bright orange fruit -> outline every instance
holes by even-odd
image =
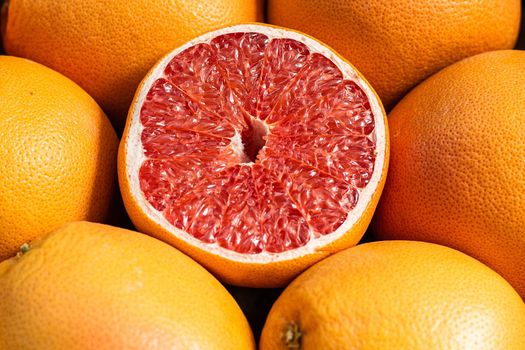
[[[439,70],[461,59],[486,51],[513,48],[518,35],[521,9],[520,0],[465,0],[461,1],[439,0],[324,0],[268,0],[268,19],[270,23],[300,30],[325,42],[333,47],[354,64],[370,82],[388,109],[415,85]]]
[[[386,241],[363,244],[340,252],[322,261],[306,271],[290,284],[272,307],[262,333],[260,350],[281,349],[372,349],[383,350],[400,349],[423,350],[456,349],[521,350],[525,342],[525,305],[514,289],[498,274],[473,258],[449,248],[433,244],[409,241]]]
[[[375,229],[381,238],[420,240],[438,243],[458,249],[484,262],[503,276],[525,297],[525,111],[525,51],[496,51],[475,56],[448,67],[422,83],[402,100],[389,115],[392,141],[392,158],[387,183],[375,218]]]
[[[37,349],[41,350],[112,349],[211,349],[251,350],[255,348],[252,334],[247,321],[233,298],[219,282],[203,268],[179,251],[155,239],[135,232],[109,226],[84,222],[75,222],[63,226],[42,239],[31,244],[29,251],[0,264],[0,350]]]
[[[282,286],[311,264],[334,252],[355,244],[362,236],[370,221],[384,183],[388,161],[388,140],[385,116],[379,100],[369,85],[353,67],[325,45],[301,33],[282,28],[253,24],[228,27],[197,38],[170,53],[151,70],[138,89],[122,140],[119,157],[119,179],[125,204],[131,218],[138,229],[173,244],[189,254],[227,283],[251,286]]]
[[[115,189],[116,175],[116,156],[118,140],[110,122],[95,101],[75,83],[58,73],[41,65],[24,59],[0,55],[0,164],[0,255],[0,260],[14,255],[22,244],[54,229],[69,221],[82,220],[101,221],[105,219]]]

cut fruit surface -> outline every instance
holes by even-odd
[[[270,26],[251,24],[230,27],[206,34],[173,51],[152,69],[139,88],[129,115],[119,158],[119,176],[125,203],[132,219],[139,229],[172,243],[184,250],[229,283],[248,285],[280,285],[323,256],[357,242],[368,225],[384,182],[388,160],[388,142],[384,112],[374,92],[354,68],[326,46],[300,33]],[[285,270],[291,260],[294,268],[271,281],[262,276],[276,264]],[[247,268],[236,275],[233,271],[224,272],[226,266]],[[213,264],[217,258],[225,264]]]

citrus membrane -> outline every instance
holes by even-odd
[[[300,33],[274,27],[253,24],[233,26],[206,34],[173,51],[160,61],[143,81],[129,115],[126,145],[126,174],[129,178],[131,191],[148,217],[173,234],[189,243],[234,259],[267,259],[286,258],[303,250],[314,250],[343,235],[358,221],[378,188],[384,173],[386,134],[383,109],[373,91],[351,65],[321,43]]]

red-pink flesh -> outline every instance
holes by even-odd
[[[164,75],[155,81],[147,94],[140,113],[143,129],[141,137],[145,158],[138,173],[142,193],[154,209],[161,212],[169,223],[202,241],[241,253],[256,254],[264,251],[278,253],[303,246],[313,239],[333,232],[344,222],[359,200],[359,190],[367,186],[374,169],[376,144],[374,136],[375,121],[367,96],[355,82],[344,78],[339,68],[329,59],[318,53],[311,53],[307,46],[293,39],[283,38],[271,39],[261,33],[231,33],[216,37],[208,43],[197,44],[177,54],[165,68]],[[240,137],[244,147],[244,154],[237,153],[231,140]],[[261,125],[266,125],[269,131],[261,136]]]

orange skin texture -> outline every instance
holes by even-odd
[[[376,0],[330,0],[326,1],[306,0],[268,0],[268,19],[270,23],[300,30],[317,38],[333,47],[354,64],[369,81],[380,96],[387,110],[414,86],[430,75],[447,66],[466,57],[492,50],[513,48],[518,36],[521,10],[520,0],[398,0],[394,1]]]
[[[255,348],[253,337],[247,321],[233,298],[219,282],[202,267],[176,249],[145,235],[110,226],[85,222],[76,222],[65,225],[32,245],[28,253],[0,263],[0,340],[0,349],[39,349],[43,350],[82,349],[216,349],[246,350]]]
[[[521,295],[525,297],[525,164],[525,52],[508,50],[486,53],[464,60],[441,71],[418,86],[398,104],[389,116],[392,158],[386,186],[374,222],[375,230],[381,239],[404,239],[434,242],[455,248],[482,261],[506,278]]]
[[[4,48],[8,54],[32,59],[60,72],[72,79],[88,92],[108,114],[117,130],[122,130],[130,104],[137,86],[152,65],[170,50],[203,33],[227,25],[262,20],[262,5],[260,0],[223,0],[189,1],[114,0],[110,1],[82,0],[49,1],[44,0],[10,0],[4,38]]]
[[[186,242],[170,231],[165,229],[146,214],[131,191],[130,181],[126,167],[126,159],[128,155],[127,140],[130,124],[129,116],[127,121],[119,148],[118,159],[118,172],[119,184],[126,210],[134,225],[139,231],[150,235],[166,242],[178,248],[193,258],[205,267],[223,282],[233,285],[260,288],[272,288],[285,286],[295,277],[311,265],[341,250],[357,244],[368,228],[382,192],[386,178],[389,159],[389,139],[386,115],[382,109],[382,116],[375,116],[382,119],[385,125],[386,138],[385,143],[384,163],[380,182],[368,205],[359,219],[349,231],[338,239],[333,241],[314,252],[288,260],[267,263],[249,262],[239,262],[203,250]],[[139,92],[143,89],[143,85],[153,71],[153,67],[139,87],[129,112],[131,116],[136,108],[141,108],[136,102]],[[365,78],[355,69],[356,74],[367,84]],[[371,98],[379,98],[374,94]],[[348,64],[353,67],[349,62],[342,58]]]
[[[498,274],[473,258],[449,248],[429,243],[406,241],[384,241],[359,245],[341,252],[315,265],[302,274],[287,287],[273,306],[265,323],[260,342],[260,350],[289,349],[283,339],[284,333],[294,323],[302,333],[300,349],[375,349],[379,350],[402,349],[423,350],[444,349],[521,350],[525,341],[525,305],[513,288]]]
[[[106,218],[116,185],[116,164],[118,141],[115,132],[103,111],[89,95],[69,79],[50,69],[25,59],[0,55],[0,160],[2,164],[0,168],[0,260],[14,256],[22,243],[36,238],[70,221],[83,220],[101,221]]]

